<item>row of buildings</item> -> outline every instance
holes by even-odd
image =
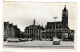
[[[25,28],[25,32],[24,32],[27,37],[26,36],[27,39],[31,38],[35,40],[46,39],[44,40],[48,39],[52,40],[54,36],[55,37],[56,36],[58,38],[64,40],[74,40],[74,30],[69,29],[68,24],[68,10],[66,9],[66,5],[62,11],[62,21],[51,22],[47,22],[46,27],[45,27],[38,25],[35,24],[35,18],[32,25],[28,26]],[[55,28],[56,28],[56,29],[55,30]]]
[[[33,24],[26,27],[25,28],[24,32],[20,32],[20,30],[16,25],[10,24],[8,23],[10,22],[4,22],[4,34],[5,36],[3,37],[12,38],[23,38],[35,40],[39,40],[43,39],[48,40],[46,39],[51,40],[55,37],[56,37],[63,40],[69,40],[73,41],[74,39],[74,30],[69,29],[68,24],[68,10],[66,9],[66,5],[62,11],[62,21],[48,22],[47,21],[46,27],[45,27],[38,25],[35,24],[35,20],[34,18]]]
[[[11,24],[8,22],[4,22],[4,38],[19,38],[20,34],[20,29],[16,26],[18,25],[13,25],[13,23]]]

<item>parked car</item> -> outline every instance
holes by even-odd
[[[42,41],[45,41],[47,39],[42,39]]]
[[[50,39],[50,41],[53,41],[53,39]]]
[[[24,38],[19,38],[20,43],[21,42],[25,42],[27,40]]]
[[[59,45],[60,43],[60,39],[54,37],[53,40],[53,44],[55,45]]]
[[[17,38],[8,38],[7,41],[10,42],[19,42],[19,39]]]
[[[8,38],[4,37],[3,41],[6,41],[7,39]]]
[[[30,39],[29,37],[28,41],[32,41],[31,37]]]
[[[49,41],[49,39],[46,39],[46,41]]]

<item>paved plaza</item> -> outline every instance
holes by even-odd
[[[12,47],[16,48],[19,47],[20,48],[33,47],[42,47],[43,49],[43,47],[47,48],[51,47],[52,48],[74,48],[74,43],[71,41],[62,41],[61,40],[60,45],[53,45],[53,42],[51,41],[28,41],[24,42],[4,42],[4,47],[6,48],[7,47],[11,48],[9,47],[14,48]]]

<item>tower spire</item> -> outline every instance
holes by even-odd
[[[68,10],[66,9],[66,5],[64,5],[64,11]]]
[[[35,19],[34,17],[33,25],[35,25]]]

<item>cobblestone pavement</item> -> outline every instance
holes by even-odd
[[[48,48],[50,47],[53,48],[51,47],[56,48],[61,48],[59,47],[64,48],[74,48],[74,43],[71,41],[62,41],[61,40],[60,45],[53,45],[53,42],[51,41],[28,41],[24,42],[4,42],[4,47],[20,47],[18,48],[22,47],[20,48],[31,47],[47,47],[45,48],[49,47]]]

